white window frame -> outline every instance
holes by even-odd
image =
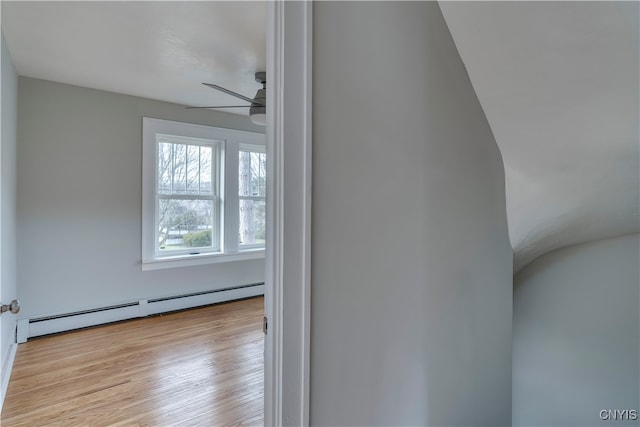
[[[143,122],[142,239],[142,271],[150,270],[262,258],[264,257],[264,247],[241,248],[238,244],[238,154],[241,146],[265,147],[265,134],[180,122],[144,117]],[[187,252],[161,253],[157,250],[157,164],[158,148],[157,135],[174,135],[178,137],[212,141],[213,146],[218,145],[218,176],[216,180],[219,190],[214,193],[219,221],[214,227],[219,227],[220,233],[219,251],[200,250],[197,254]]]
[[[170,252],[161,252],[155,243],[153,258],[175,257],[197,251],[201,254],[222,252],[223,244],[223,234],[221,216],[221,177],[223,173],[221,162],[223,150],[223,141],[189,137],[181,135],[170,135],[156,132],[154,146],[156,153],[160,138],[166,139],[168,143],[208,147],[212,149],[211,167],[212,171],[211,178],[212,190],[211,194],[186,194],[186,185],[184,193],[173,192],[165,193],[159,192],[157,178],[154,182],[154,202],[155,206],[154,215],[154,242],[158,241],[159,236],[158,223],[161,200],[194,200],[211,201],[213,206],[212,240],[213,246],[209,247],[175,250]],[[157,156],[154,162],[154,177],[158,177],[158,161]]]

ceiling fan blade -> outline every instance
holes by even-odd
[[[251,106],[249,105],[232,105],[230,106],[188,106],[184,108],[189,109],[198,109],[227,108],[247,108]]]
[[[203,85],[207,86],[214,89],[221,91],[225,93],[236,97],[244,100],[250,103],[261,105],[265,105],[263,103],[230,90],[215,84],[207,83],[203,83]]]

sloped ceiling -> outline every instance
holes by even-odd
[[[639,2],[481,2],[440,2],[441,8],[503,155],[506,173],[507,209],[516,270],[545,252],[570,244],[639,231],[638,120],[638,24]],[[21,75],[189,105],[237,105],[237,99],[202,86],[201,82],[214,82],[251,97],[259,86],[253,79],[254,72],[266,69],[266,2],[18,2],[2,1],[2,28],[19,74]],[[232,109],[232,113],[247,114],[246,109]]]
[[[639,53],[639,2],[439,2],[445,18],[501,151],[505,165],[508,221],[516,271],[537,257],[556,248],[576,243],[639,231]]]

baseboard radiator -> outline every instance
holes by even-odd
[[[128,303],[57,315],[27,319],[18,319],[17,338],[18,343],[24,343],[29,338],[46,335],[113,322],[169,312],[240,299],[256,296],[264,294],[264,282],[240,286],[154,299],[141,300]]]

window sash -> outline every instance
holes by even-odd
[[[161,134],[156,134],[155,157],[155,193],[169,195],[207,195],[220,196],[221,166],[221,152],[224,141],[220,141],[211,139],[194,138],[175,135]],[[162,191],[160,188],[161,179],[159,167],[160,159],[160,144],[167,144],[172,146],[170,158],[171,157],[170,191]],[[187,153],[190,146],[200,148],[198,155],[198,188],[197,192],[189,192],[189,178],[188,174],[189,160]],[[183,191],[175,191],[175,165],[176,161],[175,148],[178,145],[185,145],[185,164],[184,166],[185,182]],[[202,183],[202,147],[211,148],[211,155],[209,167],[209,174],[211,189],[207,192],[201,191]]]
[[[260,248],[265,248],[265,243],[255,242],[257,243],[244,243],[240,242],[240,238],[241,228],[239,224],[238,231],[238,246],[240,250],[246,250]],[[240,221],[240,207],[242,204],[241,202],[245,200],[263,202],[265,210],[266,208],[266,197],[256,196],[239,196],[238,212],[238,216]],[[264,225],[266,228],[266,221]],[[266,216],[266,210],[265,213]]]
[[[259,147],[251,149],[244,147],[239,150],[238,162],[249,168],[247,177],[240,169],[238,178],[239,182],[243,184],[245,188],[239,187],[239,197],[256,196],[266,197],[266,156],[264,151]],[[248,154],[248,159],[243,159],[243,154]],[[257,160],[258,164],[254,165]]]
[[[240,144],[236,158],[238,163],[238,207],[236,214],[238,217],[238,250],[248,250],[261,248],[265,248],[265,243],[242,243],[240,237],[241,231],[241,212],[240,207],[243,201],[253,201],[262,202],[266,205],[266,165],[261,164],[262,159],[266,163],[265,152],[265,147],[260,145]],[[249,159],[244,159],[244,161],[250,161],[249,165],[244,165],[249,167],[249,176],[243,176],[239,166],[243,160],[241,155],[245,153],[249,155]],[[253,154],[257,154],[256,159],[260,163],[253,165],[254,158]],[[257,195],[253,190],[255,185],[257,185]],[[242,182],[246,188],[241,188],[240,183]],[[252,182],[255,178],[258,182],[255,184]],[[253,169],[257,165],[257,170]],[[253,172],[257,172],[256,176]],[[252,193],[250,194],[242,194],[244,193]]]
[[[219,185],[221,172],[220,161],[221,142],[214,140],[156,133],[155,138],[155,164],[156,168],[155,179],[155,203],[154,228],[155,232],[154,247],[154,257],[158,258],[192,254],[213,253],[220,253],[222,246],[222,230],[223,226],[220,213],[220,206],[221,202]],[[212,211],[209,219],[211,233],[210,237],[211,245],[207,246],[167,249],[161,246],[162,233],[161,228],[160,207],[160,200],[197,201],[209,201],[212,205]],[[161,144],[166,144],[170,146],[170,191],[164,191],[160,189],[161,181],[161,176],[160,166]],[[198,179],[198,193],[189,193],[189,162],[190,158],[189,147],[198,147],[197,173]],[[175,192],[176,160],[176,146],[184,146],[184,163],[181,167],[184,171],[184,190]],[[202,147],[211,148],[208,177],[210,182],[210,190],[202,194]],[[169,240],[169,229],[164,240]],[[209,230],[208,228],[201,231]]]
[[[164,195],[157,198],[156,207],[156,214],[155,229],[156,233],[155,240],[155,249],[156,257],[166,257],[182,255],[197,255],[207,253],[220,253],[222,245],[222,225],[220,219],[220,211],[219,207],[220,203],[220,198],[216,197],[203,197],[193,198],[180,196],[176,197]],[[208,218],[211,225],[210,227],[192,231],[193,234],[199,231],[211,231],[211,245],[203,246],[198,246],[170,249],[163,249],[160,244],[162,234],[160,224],[160,219],[157,217],[160,213],[160,200],[197,201],[209,201],[213,204],[211,214]],[[181,234],[185,236],[192,233]],[[170,236],[169,230],[166,234]]]

